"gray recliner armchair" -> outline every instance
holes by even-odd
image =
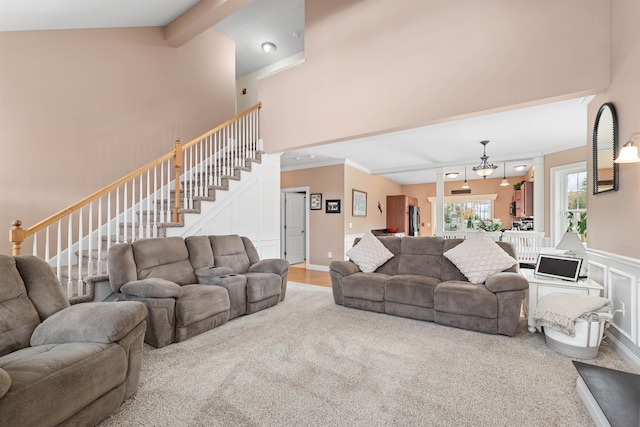
[[[136,302],[106,302],[84,303],[71,306],[51,267],[43,260],[33,256],[13,256],[0,255],[0,426],[55,426],[59,425],[90,426],[97,424],[137,391],[146,323],[146,310],[143,304]]]

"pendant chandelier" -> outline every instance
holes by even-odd
[[[469,183],[467,182],[466,173],[466,165],[464,168],[464,173],[465,179],[463,185],[460,187],[463,189],[469,189],[470,187]]]
[[[485,179],[487,176],[492,174],[498,166],[491,164],[487,163],[488,157],[486,154],[486,145],[490,142],[487,140],[479,142],[483,145],[483,154],[481,157],[481,161],[480,165],[473,167],[473,169],[477,174]]]
[[[510,185],[507,179],[506,178],[506,163],[503,163],[503,178],[500,184],[500,186],[508,186]]]

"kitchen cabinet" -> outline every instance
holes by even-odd
[[[524,182],[519,190],[515,190],[511,200],[515,203],[515,217],[519,218],[533,216],[533,182]]]
[[[387,229],[396,229],[396,233],[405,233],[405,235],[419,235],[420,222],[419,213],[418,202],[417,198],[404,195],[394,195],[392,196],[387,196]]]

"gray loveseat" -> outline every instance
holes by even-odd
[[[143,304],[135,302],[101,302],[70,305],[60,284],[49,264],[37,257],[0,255],[0,425],[16,427],[25,426],[91,426],[97,424],[137,391],[145,329],[146,308]]]
[[[409,237],[381,236],[377,238],[395,255],[372,273],[363,273],[353,261],[334,261],[329,265],[335,303],[344,306],[434,322],[445,325],[489,333],[513,336],[519,321],[522,302],[527,294],[528,282],[519,274],[517,262],[513,267],[489,277],[484,284],[471,283],[443,254],[448,250],[462,243],[464,239],[445,239],[438,237]],[[513,258],[517,259],[513,246],[505,241],[496,243]]]
[[[117,244],[110,248],[108,255],[108,265],[109,279],[112,290],[118,294],[118,299],[144,302],[149,310],[145,341],[155,347],[162,347],[174,342],[179,342],[224,324],[234,317],[255,312],[277,304],[285,298],[289,264],[283,259],[260,260],[254,245],[248,238],[235,235],[218,236],[192,236],[185,239],[178,237],[143,239],[130,243]]]

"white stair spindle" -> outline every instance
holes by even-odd
[[[71,265],[72,259],[71,261],[72,247],[72,232],[73,228],[72,221],[72,214],[69,214],[68,217],[67,240],[67,273],[68,277],[67,284],[67,290],[69,298],[73,295],[73,287],[71,271]]]
[[[62,219],[58,220],[57,234],[56,257],[56,270],[58,281],[62,283],[61,268],[61,246],[62,234],[61,227]]]
[[[88,228],[87,237],[88,235],[88,254],[87,275],[93,275],[93,252],[92,254],[93,246],[93,241],[92,237],[93,231],[93,202],[89,202]],[[98,208],[100,211],[100,204]],[[97,200],[101,201],[101,198]],[[98,222],[100,223],[100,219]]]
[[[142,173],[139,177],[139,194],[137,212],[138,210],[138,215],[137,219],[138,223],[138,238],[144,238],[145,236],[144,232],[143,209],[143,179],[144,175]],[[132,213],[132,216],[135,220],[135,209]],[[135,227],[135,221],[134,224]]]
[[[32,253],[33,256],[37,256],[38,255],[37,248],[37,234],[36,232],[33,236],[33,240]]]
[[[82,289],[82,269],[82,260],[83,256],[82,252],[83,248],[83,209],[82,206],[79,210],[78,219],[78,246],[77,261],[78,271],[77,292],[78,297],[83,294]],[[70,267],[70,273],[71,271],[71,265]]]
[[[146,188],[146,237],[153,237],[151,233],[151,220],[150,215],[152,215],[151,206],[151,185],[150,170],[147,170],[147,174],[146,179],[147,183]]]
[[[152,237],[159,237],[157,232],[158,228],[157,221],[158,223],[158,189],[159,191],[158,185],[157,166],[155,166],[153,170],[153,178],[154,182],[153,186],[154,190],[153,195],[153,210],[152,208],[153,222]]]
[[[49,262],[51,258],[50,257],[50,228],[48,225],[45,230],[45,246],[44,259],[48,262]]]

